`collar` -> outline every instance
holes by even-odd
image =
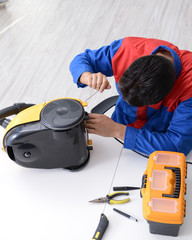
[[[151,55],[156,53],[159,49],[164,49],[170,51],[170,52],[172,55],[174,59],[174,64],[176,71],[176,77],[178,78],[179,75],[181,71],[181,61],[178,55],[174,50],[169,47],[164,45],[161,45],[159,46],[152,51]]]

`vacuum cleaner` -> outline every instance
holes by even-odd
[[[84,126],[84,121],[88,120],[88,115],[83,108],[88,104],[78,99],[68,98],[61,98],[35,105],[31,104],[19,103],[9,107],[5,108],[0,111],[0,125],[5,128],[5,133],[3,139],[3,149],[14,162],[22,166],[32,168],[43,168],[47,169],[56,168],[65,168],[71,170],[75,170],[84,167],[89,159],[90,153],[88,152],[92,149],[91,142],[88,137],[88,133]],[[13,119],[7,118],[12,115],[16,115]]]

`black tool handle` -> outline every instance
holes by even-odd
[[[92,240],[101,240],[107,227],[109,222],[107,218],[104,214],[101,214],[100,221],[93,237]]]
[[[113,187],[113,191],[121,191],[134,190],[140,189],[140,187],[136,187],[126,186],[120,186],[118,187]]]

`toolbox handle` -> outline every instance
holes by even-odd
[[[180,191],[181,179],[181,175],[180,168],[170,167],[165,167],[165,169],[169,169],[173,171],[175,174],[176,180],[174,194],[164,194],[161,196],[166,197],[175,198],[179,198]]]

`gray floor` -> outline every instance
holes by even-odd
[[[5,7],[0,8],[0,94],[1,98],[0,105],[0,109],[16,102],[28,102],[37,103],[62,97],[73,97],[85,100],[95,91],[91,89],[78,89],[72,82],[72,78],[69,71],[69,65],[74,56],[88,48],[96,48],[110,43],[114,40],[127,36],[137,36],[163,39],[172,42],[177,45],[182,49],[192,50],[192,0],[186,0],[90,0],[75,0],[71,1],[67,0],[24,0],[10,0]],[[107,97],[116,94],[113,78],[109,79],[113,86],[111,90],[106,91],[102,94],[99,93],[89,100],[89,110],[98,102]]]

